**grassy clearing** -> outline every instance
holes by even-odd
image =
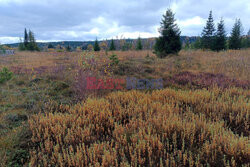
[[[245,50],[235,51],[231,50],[217,53],[216,52],[192,51],[181,51],[178,56],[169,57],[164,59],[157,59],[155,55],[150,51],[125,51],[127,52],[119,51],[109,52],[107,56],[105,52],[96,52],[98,53],[90,52],[86,53],[78,52],[36,52],[32,53],[28,52],[19,52],[14,56],[4,57],[0,57],[0,68],[5,66],[12,67],[19,67],[25,69],[34,69],[44,67],[54,67],[56,63],[56,65],[64,65],[68,67],[74,67],[79,61],[83,57],[91,55],[95,55],[96,59],[104,64],[104,59],[107,63],[108,59],[108,55],[114,54],[118,55],[121,65],[127,64],[128,68],[132,68],[132,65],[140,69],[149,68],[155,70],[152,74],[156,77],[160,76],[162,77],[181,72],[182,71],[188,71],[196,73],[202,72],[206,72],[216,74],[223,74],[229,77],[245,80],[249,79],[250,77],[249,71],[250,65],[249,49]]]
[[[56,165],[67,166],[85,165],[116,166],[140,165],[163,166],[214,166],[236,166],[249,165],[250,154],[249,149],[249,124],[250,98],[249,86],[250,50],[242,50],[238,51],[213,52],[195,51],[181,51],[178,56],[174,56],[159,60],[151,51],[118,51],[106,53],[102,52],[17,52],[15,56],[0,57],[0,69],[6,67],[14,73],[12,79],[0,85],[0,158],[0,166],[23,166],[28,165],[35,166],[39,165],[44,166]],[[130,75],[139,78],[163,78],[165,90],[156,91],[137,91],[117,90],[90,91],[83,89],[88,75],[100,78],[125,78]],[[119,61],[118,65],[112,66],[109,56],[113,54],[117,54]]]

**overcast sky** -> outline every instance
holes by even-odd
[[[236,18],[240,18],[244,28],[244,34],[250,29],[250,4],[249,0],[89,0],[4,0],[0,0],[0,43],[11,43],[18,42],[23,35],[24,28],[31,29],[35,34],[37,41],[62,41],[69,40],[78,41],[95,40],[96,36],[100,40],[114,38],[136,38],[140,35],[142,38],[147,37],[154,37],[158,36],[159,23],[167,8],[171,7],[174,12],[179,26],[183,35],[194,36],[200,35],[208,17],[209,11],[213,10],[213,15],[216,25],[222,16],[225,21],[226,29],[229,35]]]

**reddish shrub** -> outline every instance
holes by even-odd
[[[221,88],[226,88],[234,86],[235,87],[240,87],[246,89],[250,88],[250,83],[248,80],[244,81],[245,80],[239,80],[232,78],[230,78],[222,74],[202,73],[195,74],[190,72],[185,71],[187,72],[182,72],[174,75],[174,76],[168,78],[166,82],[167,82],[167,85],[171,84],[184,85],[188,85],[192,87],[199,88],[207,88],[213,86],[217,86]]]

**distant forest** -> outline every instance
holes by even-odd
[[[42,50],[45,48],[48,48],[48,46],[53,46],[51,47],[55,48],[58,46],[65,48],[69,47],[73,50],[77,50],[75,49],[80,48],[83,50],[87,50],[88,45],[90,44],[94,46],[95,41],[61,41],[59,42],[37,42],[37,46]],[[122,50],[123,48],[122,49],[120,45],[122,42],[126,42],[128,44],[132,45],[131,48],[134,45],[136,45],[138,39],[114,39],[115,45],[117,50]],[[156,38],[142,38],[141,40],[143,47],[143,49],[153,49],[153,47],[155,43]],[[181,36],[181,40],[184,46],[187,43],[192,43],[196,41],[199,37],[195,37]],[[12,48],[17,48],[19,45],[19,43],[16,43],[12,44],[6,45]],[[109,46],[112,40],[104,40],[105,43],[106,41],[108,45]],[[99,43],[102,43],[103,41],[99,41]],[[130,50],[128,49],[124,48],[126,49],[124,50]]]

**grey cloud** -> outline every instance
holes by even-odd
[[[221,16],[225,19],[226,27],[229,33],[236,18],[241,18],[245,31],[248,31],[250,24],[249,15],[250,17],[250,5],[247,0],[208,0],[157,0],[97,0],[88,1],[86,0],[45,0],[41,1],[25,0],[0,0],[0,42],[5,43],[9,37],[13,37],[8,41],[13,42],[14,37],[22,37],[23,31],[25,27],[29,28],[34,31],[37,39],[46,41],[47,40],[94,40],[96,36],[100,39],[110,38],[123,33],[131,33],[138,32],[142,34],[157,34],[156,26],[158,26],[162,16],[167,8],[172,7],[175,11],[177,20],[181,23],[185,21],[185,25],[179,24],[183,35],[196,35],[200,34],[204,25],[202,24],[188,24],[187,21],[199,16],[203,22],[207,19],[209,11],[213,10],[215,22],[218,22]]]

